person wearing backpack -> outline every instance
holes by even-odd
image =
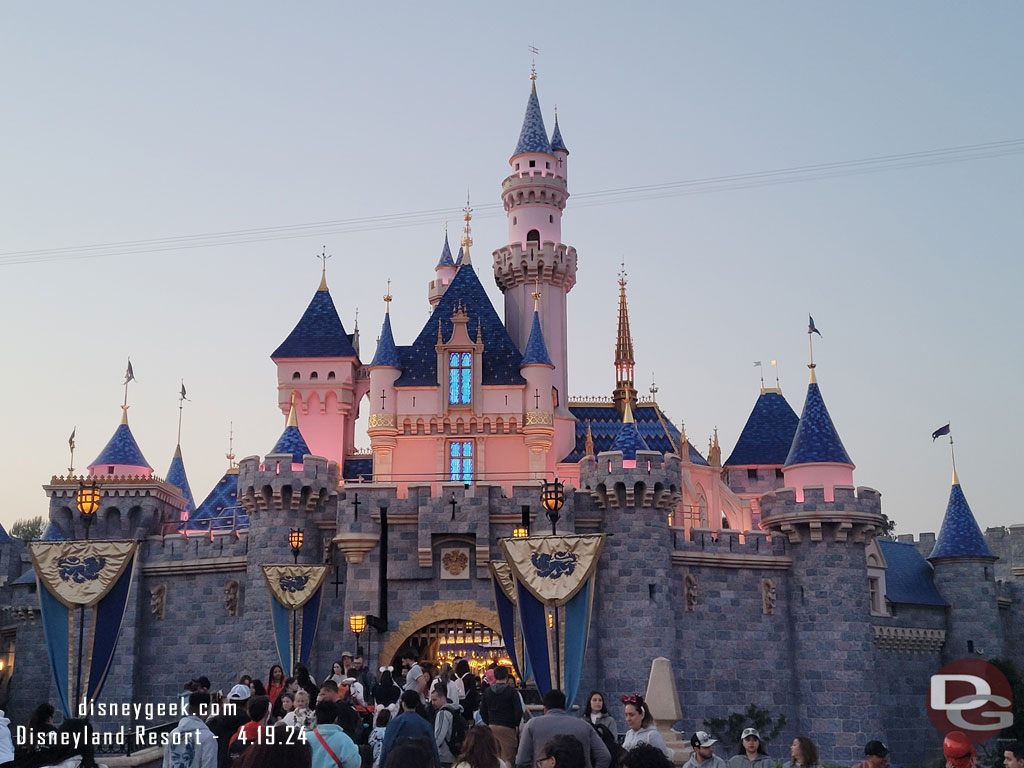
[[[494,684],[489,686],[482,695],[480,705],[480,715],[484,723],[490,726],[501,747],[501,757],[511,766],[515,761],[518,748],[517,729],[523,717],[522,700],[517,690],[509,684],[509,673],[507,668],[499,665],[494,670]]]
[[[460,754],[467,729],[467,725],[458,706],[450,703],[447,697],[446,686],[439,682],[431,689],[430,702],[433,710],[435,743],[437,744],[441,768],[449,768],[454,762],[456,755]]]
[[[455,667],[456,681],[460,691],[459,703],[462,708],[462,713],[468,723],[472,725],[475,721],[474,716],[480,705],[480,691],[479,680],[473,673],[467,660],[463,658],[458,661]]]

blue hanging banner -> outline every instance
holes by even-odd
[[[322,589],[328,570],[328,566],[318,565],[263,565],[262,569],[272,597],[271,612],[275,643],[282,666],[292,670],[296,662],[307,663],[319,624],[322,601]]]
[[[591,618],[596,566],[606,538],[603,534],[591,535],[549,536],[502,539],[500,544],[516,588],[516,602],[531,672],[542,695],[552,688],[560,688],[566,695],[570,707],[578,693]]]
[[[113,662],[133,580],[137,542],[133,541],[81,541],[33,542],[28,547],[36,577],[45,642],[52,676],[65,717],[70,717],[79,703],[74,700],[77,694],[89,700],[98,698]]]
[[[491,561],[490,566],[497,610],[502,635],[507,653],[517,676],[522,680],[528,679],[527,663],[519,664],[516,643],[516,606],[515,585],[507,563]]]

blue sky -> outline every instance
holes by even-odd
[[[0,390],[7,408],[0,466],[7,499],[0,522],[47,512],[41,484],[67,467],[67,436],[78,426],[78,468],[94,459],[118,423],[125,358],[131,354],[138,380],[131,393],[131,426],[148,460],[162,476],[174,450],[179,379],[189,388],[182,447],[193,490],[201,501],[225,469],[228,425],[233,420],[238,456],[269,451],[283,427],[270,353],[292,328],[318,284],[320,247],[332,254],[327,278],[347,329],[357,308],[367,358],[380,327],[385,280],[392,278],[394,334],[408,344],[427,317],[426,287],[439,254],[446,217],[456,226],[468,187],[476,207],[474,262],[499,309],[488,257],[505,239],[505,219],[496,206],[529,92],[530,44],[540,47],[538,89],[549,131],[555,103],[570,156],[570,192],[562,236],[579,251],[579,281],[570,296],[570,389],[579,396],[611,393],[618,264],[626,259],[639,388],[656,376],[661,406],[703,451],[715,425],[727,456],[758,394],[756,360],[779,359],[784,394],[799,414],[806,384],[806,315],[812,313],[824,337],[816,346],[818,382],[863,485],[877,487],[900,532],[937,531],[949,491],[949,446],[930,443],[930,431],[952,420],[964,490],[982,527],[1022,523],[1009,488],[1022,425],[1020,304],[1024,152],[1019,145],[988,153],[960,151],[910,169],[889,161],[873,172],[765,185],[700,183],[668,196],[620,192],[587,200],[589,193],[1024,139],[1020,4],[854,3],[577,3],[515,4],[178,3],[6,4],[0,11],[0,72],[5,106],[0,128],[0,315],[6,371]],[[422,212],[409,226],[329,226],[310,235],[159,251],[150,246],[87,251],[83,246]]]

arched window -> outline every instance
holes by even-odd
[[[540,235],[539,230],[531,229],[527,234],[527,242],[540,242]]]
[[[328,380],[333,380],[337,377],[334,371],[330,371],[327,376]]]
[[[300,373],[297,371],[295,371],[292,376],[292,380],[296,380],[300,379]]]
[[[453,405],[471,404],[472,396],[472,354],[468,352],[451,352],[449,358],[449,403]]]
[[[454,482],[471,483],[473,479],[473,441],[458,441],[449,443],[450,469],[450,480]]]
[[[318,378],[318,373],[314,371],[310,373],[310,380],[317,380]]]

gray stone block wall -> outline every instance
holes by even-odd
[[[950,603],[949,618],[944,656],[946,662],[973,655],[991,658],[1004,656],[1004,649],[997,598],[994,563],[990,559],[975,561],[962,558],[942,559],[933,562],[935,586],[941,595]]]

